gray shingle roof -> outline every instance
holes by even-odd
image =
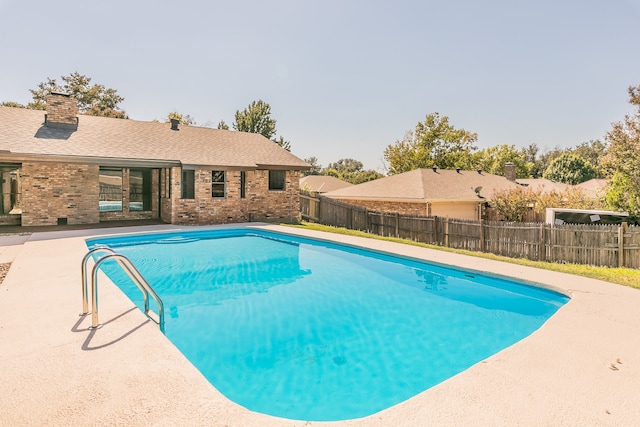
[[[354,186],[350,183],[331,176],[315,175],[311,175],[300,178],[300,188],[307,191],[322,192],[327,192],[347,187]]]
[[[85,158],[169,161],[190,165],[253,168],[270,166],[283,169],[308,169],[308,164],[271,141],[258,134],[181,125],[179,131],[171,131],[170,124],[80,115],[77,132],[44,126],[44,111],[0,106],[0,157],[7,155],[1,151],[10,151],[12,155],[43,156],[79,156]]]
[[[460,170],[447,170],[417,169],[412,171],[386,177],[345,188],[325,193],[327,197],[342,199],[378,200],[395,201],[461,201],[480,200],[476,194],[475,189],[481,186],[480,195],[489,200],[495,191],[507,190],[519,187],[519,184],[508,180],[504,177],[483,172]]]

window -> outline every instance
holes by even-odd
[[[225,198],[225,171],[215,171],[215,169],[212,173],[212,198]]]
[[[269,171],[269,190],[285,190],[285,171],[275,171],[271,170],[273,171]]]
[[[114,169],[100,168],[99,175],[99,211],[103,212],[108,211],[122,211],[122,169]]]
[[[21,178],[22,174],[20,165],[4,164],[0,164],[0,214],[22,214],[21,205]]]
[[[130,196],[129,211],[151,211],[151,170],[143,170],[131,169],[129,176],[129,194]]]
[[[181,191],[181,199],[195,199],[195,170],[182,170]]]
[[[241,171],[240,174],[240,196],[241,198],[245,198],[246,196],[246,173],[245,171]]]

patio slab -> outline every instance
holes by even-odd
[[[635,426],[640,417],[637,395],[640,373],[640,291],[610,283],[538,269],[389,242],[262,224],[243,225],[334,241],[531,281],[570,295],[572,299],[532,335],[442,383],[394,407],[362,419],[339,422],[311,422],[283,419],[252,412],[234,403],[219,393],[114,284],[105,279],[100,281],[100,329],[90,330],[90,316],[80,316],[80,262],[86,251],[85,238],[98,235],[197,228],[166,225],[109,229],[37,232],[12,245],[0,235],[0,262],[14,262],[0,290],[0,425],[190,425],[223,426],[413,426],[436,425],[458,426],[479,425],[502,426]]]

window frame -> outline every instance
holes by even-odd
[[[181,199],[194,200],[195,198],[195,170],[191,169],[182,169],[181,174],[181,183],[180,181],[181,189]]]
[[[211,194],[212,198],[217,199],[222,199],[226,198],[226,171],[222,170],[212,170],[211,177]]]
[[[284,191],[286,188],[286,171],[282,170],[269,170],[269,177],[268,187],[269,191]],[[276,176],[276,174],[281,175],[281,177]],[[274,184],[281,184],[277,186]]]
[[[246,172],[244,171],[240,171],[240,198],[244,199],[245,197],[246,199]]]
[[[99,212],[123,212],[123,202],[124,180],[124,172],[123,168],[105,167],[99,167],[99,201],[98,206]],[[118,191],[111,189],[109,192],[108,184],[101,182],[101,176],[119,177],[120,181],[119,187],[119,198],[111,195],[117,195]],[[105,172],[112,172],[110,173],[103,173]],[[105,200],[101,200],[105,197]],[[119,203],[119,209],[117,206]]]

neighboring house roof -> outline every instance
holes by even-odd
[[[563,192],[569,189],[571,185],[563,183],[552,181],[548,179],[542,178],[533,178],[529,179],[516,179],[516,182],[536,192],[548,193],[554,191],[559,192]]]
[[[353,186],[354,185],[350,183],[331,176],[317,175],[311,175],[300,178],[300,189],[308,191],[323,193]]]
[[[169,163],[188,165],[204,165],[218,167],[292,169],[297,170],[310,168],[308,164],[261,135],[257,134],[192,126],[181,126],[178,131],[171,130],[170,124],[80,115],[77,131],[44,126],[44,111],[0,106],[0,153],[5,161],[37,157],[45,158],[56,157],[79,157],[97,162],[112,159],[119,161]]]
[[[504,177],[483,172],[462,170],[417,169],[412,171],[386,177],[326,193],[325,196],[340,199],[349,199],[410,202],[427,201],[468,201],[489,200],[494,192],[516,188],[518,184],[508,180]]]
[[[606,191],[608,184],[608,180],[604,179],[597,179],[595,178],[576,185],[575,187],[581,189],[584,193],[584,194],[595,198],[596,197],[603,195]]]

